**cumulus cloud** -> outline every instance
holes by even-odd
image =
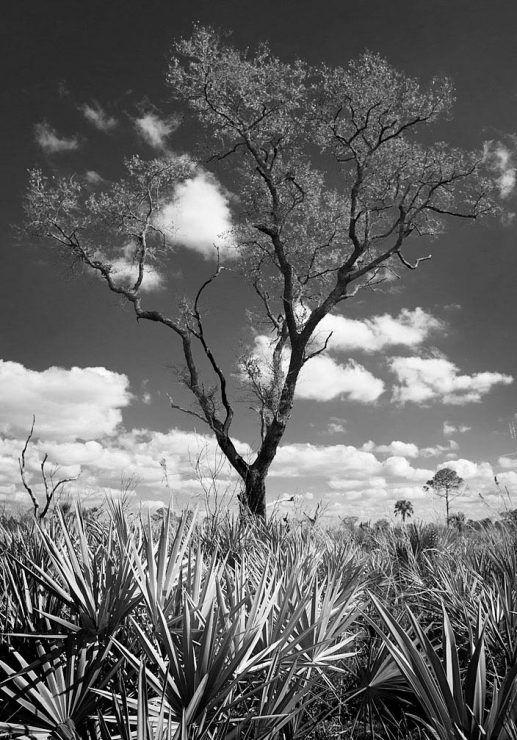
[[[308,361],[302,369],[296,389],[295,396],[299,398],[321,401],[329,401],[341,397],[346,397],[351,400],[363,403],[374,403],[384,391],[384,383],[361,365],[351,360],[345,365],[341,365],[328,356],[320,355]]]
[[[35,125],[35,140],[45,153],[49,154],[62,153],[79,149],[79,142],[76,136],[70,137],[60,136],[55,129],[46,122],[43,122]]]
[[[485,160],[496,176],[496,183],[502,198],[506,198],[514,191],[516,180],[516,170],[514,162],[514,156],[512,152],[504,143],[497,141],[489,141],[485,142],[484,151]]]
[[[467,481],[468,480],[479,479],[492,482],[494,477],[494,471],[491,464],[485,462],[477,463],[463,458],[438,465],[438,469],[449,468],[455,471],[457,475]]]
[[[296,398],[326,402],[342,397],[346,397],[351,400],[363,403],[374,403],[384,391],[384,383],[361,365],[352,360],[343,366],[327,355],[318,355],[307,362],[301,369],[295,393]],[[256,362],[260,370],[263,383],[267,384],[271,377],[271,365],[272,345],[270,339],[264,335],[256,335],[250,355]],[[289,352],[285,350],[282,362],[284,372],[288,370]]]
[[[175,243],[198,252],[208,258],[215,258],[218,249],[221,254],[230,256],[234,246],[231,234],[232,220],[228,195],[210,173],[202,172],[187,180],[176,187],[172,201],[163,207],[157,219],[157,225],[165,231],[170,233],[171,240]]]
[[[369,441],[362,446],[362,449],[383,454],[387,454],[412,458],[418,457],[420,453],[418,446],[414,444],[396,440],[391,442],[390,444],[385,444],[375,445],[373,441]]]
[[[293,477],[316,476],[334,477],[349,474],[360,474],[363,479],[376,474],[382,470],[382,465],[372,453],[362,451],[351,445],[333,445],[325,446],[300,443],[281,446],[270,470],[272,477]]]
[[[166,148],[166,141],[170,134],[176,130],[179,124],[178,117],[160,117],[154,112],[148,112],[135,119],[134,123],[139,134],[149,146],[157,150],[162,150]]]
[[[116,119],[105,112],[101,106],[96,101],[91,104],[84,104],[81,109],[85,118],[96,128],[104,133],[108,133],[114,129],[118,123]]]
[[[413,310],[403,308],[397,317],[387,314],[379,315],[361,320],[350,319],[340,315],[327,315],[322,321],[318,328],[318,336],[321,340],[333,332],[328,344],[331,349],[337,351],[348,351],[357,349],[367,352],[376,352],[387,346],[402,345],[400,346],[414,347],[425,341],[431,332],[443,329],[443,323],[418,306]]]
[[[0,405],[2,412],[0,431],[4,434],[28,434],[32,421],[32,415],[36,416],[36,435],[42,439],[73,441],[79,439],[94,440],[114,433],[122,420],[121,410],[130,403],[129,381],[126,375],[110,371],[102,367],[83,368],[75,367],[68,369],[54,366],[42,371],[31,370],[18,363],[0,360]]]
[[[498,464],[504,469],[517,468],[517,457],[512,457],[505,455],[498,458]]]
[[[427,469],[413,468],[409,461],[404,457],[398,456],[392,456],[383,461],[383,470],[386,475],[397,478],[413,481],[418,481],[423,483],[433,476],[433,471]]]
[[[484,372],[471,375],[460,375],[455,364],[444,358],[424,358],[414,357],[393,357],[390,362],[390,368],[396,375],[400,385],[394,388],[393,395],[394,400],[401,404],[411,402],[424,405],[434,401],[438,401],[446,404],[461,405],[474,402],[478,402],[497,384],[508,385],[513,382],[513,377],[505,374],[494,372]]]

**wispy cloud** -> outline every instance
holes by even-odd
[[[510,385],[513,381],[513,377],[508,375],[496,372],[484,372],[471,375],[460,375],[457,366],[445,358],[393,357],[389,363],[392,371],[396,374],[399,385],[394,388],[393,397],[395,402],[402,404],[409,402],[425,405],[435,401],[447,404],[461,405],[480,401],[495,385]]]
[[[146,112],[134,120],[134,123],[138,133],[148,145],[157,150],[165,150],[167,143],[167,138],[178,128],[179,120],[177,116],[161,117],[156,112]]]
[[[120,257],[112,261],[111,266],[111,274],[116,284],[125,287],[132,287],[137,279],[138,273],[138,267],[132,260],[132,256],[134,249],[131,244],[125,247]],[[146,264],[144,268],[144,274],[140,290],[143,292],[154,292],[160,290],[164,287],[165,280],[163,276],[154,265]]]
[[[104,179],[99,173],[94,170],[88,170],[85,174],[85,178],[87,182],[91,185],[96,185],[104,181]]]
[[[462,434],[466,432],[471,430],[472,426],[462,425],[456,425],[444,420],[443,425],[443,432],[444,436],[449,436],[457,433]]]
[[[49,154],[62,153],[76,150],[80,147],[77,137],[67,137],[59,135],[55,129],[46,122],[35,124],[35,140],[45,153]]]
[[[496,177],[496,183],[502,198],[506,198],[513,192],[516,182],[516,175],[515,156],[511,149],[504,143],[497,141],[486,141],[484,147],[484,158],[488,165],[494,173]]]
[[[108,133],[116,127],[118,123],[117,119],[107,114],[101,106],[96,101],[91,104],[85,104],[80,108],[85,118],[96,128],[104,133]]]

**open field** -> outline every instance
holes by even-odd
[[[0,566],[2,612],[0,736],[62,739],[110,738],[281,739],[377,738],[502,739],[517,737],[517,539],[513,530],[500,527],[461,533],[436,526],[412,524],[380,531],[350,527],[332,531],[304,525],[198,521],[191,513],[178,520],[169,513],[144,523],[114,504],[104,516],[60,511],[44,524],[4,522]]]

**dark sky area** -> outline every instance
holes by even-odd
[[[108,181],[120,177],[122,158],[136,152],[149,158],[158,152],[140,133],[136,122],[152,111],[155,123],[177,114],[164,81],[172,39],[190,34],[194,22],[231,30],[233,43],[241,48],[266,40],[275,54],[289,61],[300,57],[314,64],[344,65],[367,49],[384,55],[397,69],[424,80],[447,74],[456,84],[454,116],[436,127],[434,136],[461,147],[490,150],[503,216],[477,224],[455,223],[437,242],[416,247],[418,255],[433,252],[433,259],[404,276],[395,289],[365,294],[346,307],[346,317],[379,328],[381,316],[424,318],[421,341],[405,344],[388,339],[371,353],[359,347],[348,356],[332,355],[341,368],[351,359],[384,384],[384,392],[374,399],[353,400],[346,391],[329,399],[300,397],[270,481],[270,500],[295,493],[297,508],[309,512],[321,499],[330,515],[376,518],[391,515],[395,499],[409,498],[422,518],[438,514],[421,487],[440,465],[454,467],[467,484],[460,507],[470,517],[494,516],[517,495],[517,461],[514,432],[517,355],[515,335],[517,256],[514,188],[517,120],[517,3],[508,1],[434,0],[282,2],[122,1],[22,0],[4,7],[0,38],[4,82],[0,91],[2,112],[0,209],[2,254],[0,336],[0,498],[6,505],[24,503],[15,462],[35,413],[37,418],[33,465],[45,450],[64,472],[82,473],[75,488],[94,500],[106,490],[115,495],[122,475],[138,476],[137,498],[159,504],[172,490],[180,505],[199,498],[199,483],[191,468],[195,455],[204,453],[206,467],[215,465],[212,446],[189,419],[170,410],[166,394],[187,398],[177,386],[171,366],[178,360],[177,346],[159,327],[141,326],[97,280],[73,274],[63,258],[23,236],[17,239],[13,226],[20,223],[28,169],[37,166],[52,174],[96,172]],[[227,370],[252,337],[245,325],[246,296],[236,275],[229,275],[207,299],[211,337]],[[388,367],[392,357],[442,359],[419,379],[431,392],[427,400],[396,403],[395,377]],[[210,261],[193,249],[178,249],[176,271],[165,292],[148,298],[167,306],[181,291],[188,292],[210,271]],[[253,446],[257,429],[245,403],[241,403],[233,434],[242,444]],[[197,149],[197,130],[181,125],[168,136],[168,146],[178,153]],[[86,119],[86,105],[116,122],[102,130]],[[59,142],[53,151],[37,140],[40,131],[54,132]],[[223,470],[222,485],[232,487],[231,476]],[[231,192],[231,176],[223,182]],[[500,498],[506,487],[510,500]]]

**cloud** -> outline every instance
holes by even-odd
[[[506,198],[514,191],[516,180],[516,170],[513,160],[513,153],[506,145],[501,142],[493,141],[486,141],[484,147],[484,157],[485,161],[496,176],[496,183],[502,198]]]
[[[85,178],[87,182],[91,185],[96,185],[104,181],[104,179],[99,173],[94,170],[88,170],[85,174]]]
[[[126,375],[110,371],[102,367],[83,368],[75,367],[68,369],[54,366],[42,371],[31,370],[18,363],[0,360],[0,405],[2,412],[0,423],[0,433],[28,435],[32,421],[32,415],[36,417],[35,435],[42,439],[72,441],[79,439],[92,440],[114,434],[122,419],[121,409],[130,403],[129,381]]]
[[[216,248],[223,254],[229,256],[234,248],[231,232],[233,227],[228,195],[211,174],[203,172],[176,186],[172,201],[162,208],[157,220],[157,225],[165,231],[170,233],[173,242],[198,252],[208,258],[216,257]]]
[[[425,405],[433,401],[438,401],[445,404],[462,405],[468,403],[478,402],[497,384],[508,385],[513,382],[513,377],[505,374],[494,372],[484,372],[471,375],[459,375],[457,366],[445,358],[423,358],[422,357],[393,357],[389,363],[391,369],[396,375],[400,385],[394,388],[393,395],[394,401],[403,404],[409,402]]]
[[[86,119],[96,128],[104,133],[108,133],[114,129],[118,124],[117,119],[107,114],[96,101],[92,105],[84,104],[81,109]]]
[[[443,432],[444,436],[449,436],[453,434],[459,433],[461,434],[471,430],[472,426],[462,425],[455,425],[449,422],[445,421],[443,423]]]
[[[271,467],[271,476],[286,478],[292,477],[321,476],[328,478],[350,474],[359,475],[363,480],[367,477],[378,474],[382,469],[382,465],[372,453],[362,451],[351,445],[335,445],[323,446],[304,443],[297,443],[281,446]]]
[[[461,459],[455,460],[440,464],[437,469],[449,468],[455,471],[457,475],[465,480],[481,479],[492,483],[494,476],[494,471],[491,465],[487,462],[477,463],[463,458]]]
[[[512,457],[505,455],[498,458],[498,464],[504,469],[508,469],[517,468],[517,457]]]
[[[418,345],[425,341],[431,332],[443,329],[443,323],[419,307],[412,310],[403,308],[397,317],[386,314],[375,316],[361,320],[350,319],[340,315],[327,315],[320,324],[317,332],[319,340],[324,339],[332,331],[332,335],[329,344],[330,349],[336,351],[348,351],[358,349],[367,352],[376,352],[387,346],[399,345],[413,347]]]
[[[56,130],[47,123],[43,122],[35,125],[35,139],[44,152],[48,154],[61,153],[76,150],[80,147],[77,137],[64,137],[59,135]]]
[[[133,121],[140,136],[153,148],[158,150],[162,150],[166,148],[166,141],[169,135],[175,131],[178,127],[179,121],[177,117],[160,118],[155,112],[148,112]]]
[[[383,461],[383,470],[386,475],[397,478],[401,478],[406,480],[422,482],[423,483],[431,478],[434,472],[428,469],[413,468],[406,458],[399,456],[392,456]]]
[[[130,243],[124,248],[122,256],[116,259],[111,262],[111,275],[116,283],[120,286],[127,287],[132,287],[137,279],[138,273],[137,265],[131,259],[134,249]],[[153,265],[146,263],[144,270],[144,274],[140,290],[143,292],[152,292],[160,290],[164,287],[164,278]]]
[[[320,355],[308,361],[301,371],[295,393],[297,398],[321,401],[328,401],[345,396],[351,400],[363,403],[374,403],[384,391],[384,384],[382,380],[376,377],[361,365],[352,360],[345,365],[340,365],[331,358],[324,355]]]
[[[419,457],[420,453],[418,446],[413,443],[409,443],[396,440],[387,445],[376,445],[371,441],[363,445],[362,449],[379,453],[387,453],[391,455],[408,457],[411,458]]]
[[[365,451],[396,456],[402,456],[406,458],[429,457],[434,457],[448,453],[452,450],[458,449],[457,443],[450,439],[448,446],[441,445],[431,446],[420,448],[415,444],[396,440],[388,444],[376,444],[371,440],[362,445],[361,449]]]
[[[326,430],[328,434],[336,434],[345,433],[347,430],[347,420],[337,417],[331,417]]]
[[[341,397],[347,397],[351,400],[363,403],[374,403],[384,391],[384,383],[361,365],[352,360],[345,365],[341,365],[330,357],[323,355],[318,355],[307,362],[301,370],[295,392],[296,398],[326,402]],[[261,380],[264,386],[271,381],[271,369],[272,343],[266,335],[257,335],[254,339],[254,344],[248,355],[257,362],[261,372]],[[283,370],[287,371],[290,354],[286,349],[282,361]],[[245,379],[244,370],[240,376]]]

